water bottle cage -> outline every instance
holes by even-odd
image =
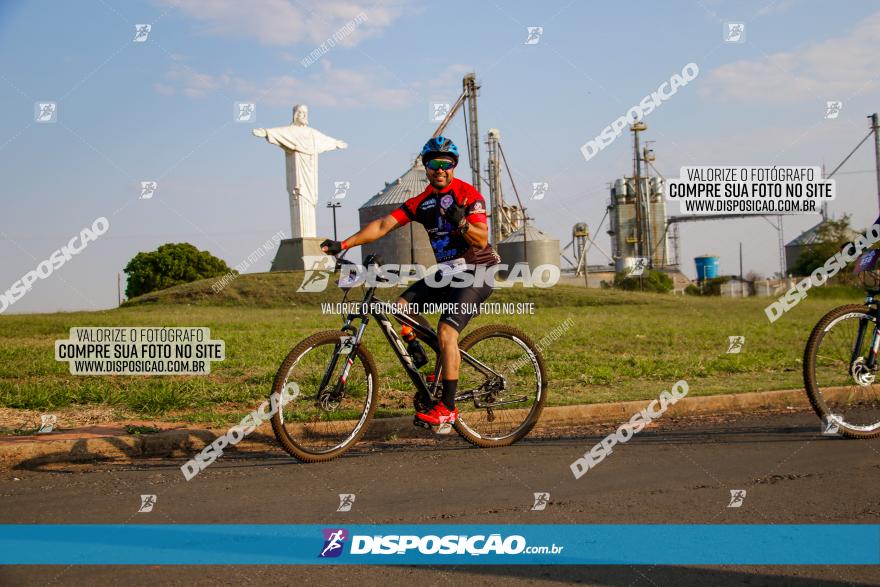
[[[407,343],[407,352],[412,360],[417,369],[428,363],[428,359],[422,346],[415,338]]]

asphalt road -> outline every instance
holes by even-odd
[[[512,447],[490,450],[474,448],[455,436],[367,445],[333,463],[301,465],[279,452],[226,456],[188,483],[180,473],[181,460],[145,461],[136,465],[64,465],[0,473],[0,523],[199,523],[312,523],[317,524],[362,523],[561,523],[880,523],[880,440],[858,441],[820,436],[818,421],[811,413],[784,413],[744,418],[667,421],[634,437],[579,480],[574,478],[568,465],[612,430],[611,426],[527,439]],[[563,582],[616,585],[754,585],[863,584],[880,585],[880,570],[876,567],[802,567],[553,567],[196,567],[0,567],[0,584],[65,584],[118,585],[249,583],[270,584],[352,582],[363,584],[442,583],[484,585],[503,583],[552,584]],[[534,492],[550,492],[550,502],[544,511],[531,511]],[[142,493],[158,496],[152,513],[138,513]],[[341,493],[356,494],[351,512],[337,512]],[[741,507],[731,508],[731,489],[746,491]]]

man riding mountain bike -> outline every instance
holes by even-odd
[[[472,185],[453,177],[459,158],[458,149],[450,139],[438,135],[424,145],[421,154],[429,185],[422,193],[408,200],[388,216],[375,220],[342,242],[328,239],[322,242],[322,251],[335,255],[346,249],[376,241],[392,231],[412,221],[422,224],[427,231],[437,262],[454,272],[463,271],[474,272],[477,266],[487,267],[500,263],[500,258],[488,243],[488,232],[485,199]],[[437,329],[442,369],[442,400],[426,411],[417,413],[417,418],[433,426],[455,422],[459,415],[455,405],[460,363],[458,341],[460,332],[477,313],[476,308],[490,296],[493,290],[490,284],[463,286],[461,281],[453,281],[440,287],[433,287],[423,278],[409,287],[398,300],[397,304],[413,304],[418,308],[426,304],[445,303],[454,310],[441,314]]]

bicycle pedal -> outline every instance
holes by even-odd
[[[442,435],[447,435],[451,433],[453,429],[453,425],[447,422],[442,424],[436,427],[435,433]]]
[[[431,425],[419,419],[418,417],[414,417],[413,424],[417,427],[421,427],[427,430],[431,430]]]

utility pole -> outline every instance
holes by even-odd
[[[477,112],[477,92],[480,87],[476,82],[475,73],[467,73],[463,79],[463,86],[464,94],[467,98],[467,106],[469,117],[469,128],[465,129],[469,137],[469,160],[472,171],[472,184],[477,191],[481,191],[480,165],[479,154],[479,138]]]
[[[740,279],[742,282],[743,278],[743,263],[742,246],[742,242],[740,242],[739,245],[739,273]]]
[[[337,232],[336,209],[342,206],[342,202],[331,202],[333,201],[327,203],[326,207],[332,209],[333,221],[333,230],[334,240],[338,240]]]
[[[646,124],[640,121],[636,121],[631,126],[631,130],[634,134],[634,177],[636,194],[635,213],[637,246],[636,247],[636,257],[642,257],[650,254],[645,246],[644,224],[643,193],[641,179],[641,156],[639,142],[639,133],[647,129]]]
[[[780,265],[780,274],[782,279],[786,279],[787,275],[785,243],[783,227],[783,216],[779,215],[777,218],[778,241]]]
[[[740,294],[743,295],[743,290],[745,282],[744,283],[743,268],[743,262],[742,245],[742,241],[739,244],[739,273],[740,281],[739,286],[740,290]]]
[[[880,117],[878,117],[878,113],[874,112],[870,117],[872,126],[872,130],[874,134],[875,152],[875,163],[878,191],[878,202],[880,202]]]
[[[117,288],[118,302],[118,306],[121,306],[122,299],[121,288],[121,274],[117,272]]]
[[[498,244],[505,236],[503,226],[505,222],[504,202],[502,190],[500,164],[498,150],[498,144],[500,140],[500,130],[493,128],[488,131],[487,149],[488,153],[488,174],[491,211],[491,244],[497,248]]]
[[[828,221],[828,204],[827,200],[823,200],[823,202],[821,205],[821,214],[822,222]],[[822,176],[823,180],[827,178],[826,169],[824,160],[823,159],[822,168]]]

